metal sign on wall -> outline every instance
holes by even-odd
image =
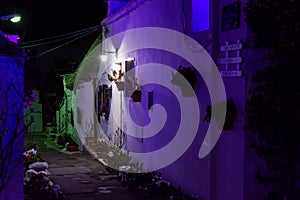
[[[221,72],[221,76],[242,76],[242,72],[240,68],[240,66],[243,60],[241,56],[241,51],[243,46],[239,39],[237,42],[233,44],[230,44],[228,40],[225,45],[221,46],[220,50],[225,53],[225,57],[221,58],[218,59],[218,65],[219,63],[221,69],[224,69],[219,72]]]
[[[241,8],[241,3],[242,2],[238,1],[227,5],[222,8],[222,12],[221,27],[222,31],[227,31],[238,28],[240,26]]]

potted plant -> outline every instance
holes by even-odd
[[[78,146],[79,147],[77,143],[75,141],[71,140],[71,141],[67,143],[67,150],[71,152],[74,151],[78,151],[79,150]]]
[[[137,89],[136,89],[131,96],[131,97],[134,103],[135,102],[141,102],[141,97],[142,93],[141,90]]]
[[[229,98],[227,101],[218,103],[214,105],[209,105],[207,106],[206,111],[207,113],[203,120],[209,122],[211,121],[211,118],[212,106],[216,109],[216,112],[218,112],[218,109],[226,103],[226,116],[224,124],[224,125],[222,128],[220,125],[219,119],[215,119],[218,124],[218,128],[224,130],[232,130],[234,126],[234,122],[236,121],[236,113],[237,113],[235,104],[232,98]]]
[[[116,71],[118,70],[112,70],[112,75],[108,74],[108,80],[110,81],[114,81],[119,91],[123,91],[124,89],[124,81],[122,81],[122,77],[124,76],[124,72],[122,72],[121,68],[120,70]]]
[[[187,80],[193,89],[194,89],[197,79],[196,74],[196,70],[192,67],[184,67],[180,65],[179,65],[177,69],[177,73],[176,74],[172,73],[172,78],[171,83],[180,87],[182,92],[182,95],[185,96],[189,96],[193,95],[193,93],[185,83],[184,85],[184,81],[183,77]]]
[[[78,144],[76,143],[71,135],[72,134],[64,133],[66,134],[62,134],[57,136],[57,140],[56,142],[57,144],[66,148],[66,150],[71,151],[78,151]]]

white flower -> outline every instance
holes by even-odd
[[[27,157],[28,156],[31,154],[32,155],[36,156],[37,152],[34,148],[31,149],[23,153],[23,155]]]
[[[35,156],[36,156],[37,152],[33,147],[32,149],[28,151],[30,153],[34,155]]]

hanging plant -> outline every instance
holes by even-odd
[[[236,121],[236,113],[237,113],[235,104],[232,98],[230,98],[225,102],[221,102],[214,105],[213,105],[214,107],[217,111],[218,113],[218,107],[219,109],[222,105],[223,107],[226,102],[227,105],[226,116],[223,128],[220,126],[220,122],[219,119],[215,119],[218,124],[219,129],[226,130],[232,130],[234,126],[234,122]],[[212,106],[210,105],[208,105],[206,109],[207,114],[206,115],[203,120],[209,122],[211,121],[211,111]]]
[[[141,98],[142,94],[141,90],[137,89],[138,90],[135,90],[131,96],[131,97],[134,103],[135,102],[141,102]]]
[[[119,91],[123,91],[124,89],[124,81],[122,81],[122,77],[124,76],[124,72],[122,72],[121,68],[120,70],[116,71],[118,70],[112,70],[112,75],[108,74],[108,80],[112,82],[113,81],[114,81]]]
[[[119,91],[123,91],[124,89],[124,81],[117,81],[119,82],[115,82],[116,86],[118,90]]]
[[[121,81],[122,77],[124,76],[124,72],[122,72],[121,68],[120,70],[116,71],[118,70],[112,70],[112,75],[108,74],[108,80],[112,82],[112,81],[117,82]]]
[[[182,92],[182,96],[188,97],[190,96],[194,96],[194,91],[192,90],[195,86],[197,80],[196,75],[196,71],[194,68],[190,67],[184,67],[180,65],[179,65],[177,69],[178,72],[175,74],[172,73],[172,78],[171,82],[174,86],[175,85],[179,86]],[[189,85],[185,84],[184,78],[188,81],[192,88],[189,87]]]
[[[180,65],[179,65],[177,69],[177,73],[176,74],[172,74],[173,77],[172,78],[171,83],[175,85],[182,86],[184,79],[183,81],[182,76],[187,80],[194,89],[194,85],[195,86],[197,80],[196,75],[196,70],[192,67],[184,67]],[[179,75],[183,75],[181,76]]]

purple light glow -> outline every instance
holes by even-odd
[[[203,31],[209,29],[209,4],[210,0],[193,0],[192,3],[192,31],[195,32]]]

